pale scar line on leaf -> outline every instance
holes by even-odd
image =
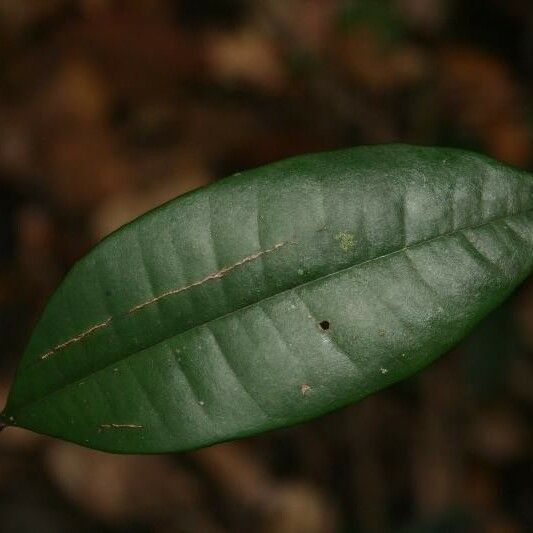
[[[106,320],[100,323],[93,325],[82,332],[57,345],[40,356],[40,360],[46,360],[51,356],[73,344],[81,341],[86,337],[98,330],[109,326],[112,321],[129,315],[156,303],[163,299],[180,293],[203,284],[211,280],[219,279],[239,267],[245,264],[253,261],[267,254],[274,252],[283,247],[289,244],[295,244],[295,241],[285,241],[276,244],[268,249],[259,251],[245,257],[233,264],[225,267],[218,271],[210,273],[201,279],[188,285],[167,291],[146,301],[136,305],[124,313],[114,317],[110,317]]]
[[[194,287],[201,285],[207,281],[221,278],[226,274],[238,267],[254,260],[264,255],[275,251],[289,243],[285,242],[277,244],[271,248],[266,250],[257,252],[242,259],[232,265],[225,267],[218,271],[210,274],[198,281],[184,287],[177,288],[166,292],[143,303],[137,305],[130,309],[127,313],[128,314],[135,312],[143,308],[153,304],[166,297],[177,294]]]
[[[102,424],[101,423],[100,428],[105,429],[142,429],[144,426],[137,424],[125,424],[111,423],[109,424]]]
[[[65,348],[74,343],[78,342],[95,331],[102,328],[107,327],[113,318],[111,317],[105,321],[101,323],[92,326],[86,330],[79,334],[57,345],[52,349],[48,351],[40,356],[42,360],[46,359],[55,353]]]

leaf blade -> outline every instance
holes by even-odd
[[[37,326],[45,333],[28,347],[5,413],[18,424],[109,451],[157,452],[183,450],[302,421],[354,401],[419,369],[456,342],[491,308],[498,304],[532,269],[532,177],[463,151],[397,147],[366,148],[289,160],[229,180],[175,201],[127,226],[94,250],[69,276],[45,314],[53,324],[78,291],[78,279],[95,278],[101,294],[93,296],[94,318],[83,312],[78,323],[60,322],[72,335],[49,338],[49,324]],[[102,295],[111,287],[120,294],[104,304]],[[156,239],[168,227],[182,229],[178,243],[169,231]],[[418,263],[432,266],[423,276],[415,267]],[[175,250],[176,263],[169,266],[168,250]],[[325,319],[332,325],[326,332],[318,325]],[[101,274],[98,268],[103,258],[110,262]],[[453,256],[457,265],[468,265],[464,272],[449,261]],[[188,252],[193,253],[188,265],[182,266]],[[142,333],[142,343],[130,336]],[[438,270],[444,283],[431,274]],[[382,320],[387,327],[375,327]]]

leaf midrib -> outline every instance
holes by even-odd
[[[354,268],[358,268],[376,261],[380,261],[409,250],[427,245],[435,241],[455,236],[465,231],[475,230],[510,219],[527,215],[533,212],[533,207],[520,212],[512,213],[497,217],[479,224],[456,229],[452,231],[413,243],[392,251],[340,269],[325,275],[317,277],[241,307],[235,309],[218,317],[213,318],[175,334],[170,335],[143,349],[130,353],[124,357],[110,363],[102,368],[95,370],[76,380],[59,387],[52,391],[48,392],[39,398],[20,405],[10,412],[14,414],[30,406],[38,404],[52,396],[91,378],[97,374],[102,373],[114,366],[155,347],[179,335],[185,334],[193,330],[207,325],[259,304],[297,289],[342,273]],[[16,426],[16,421],[6,419],[4,410],[1,415],[9,425]]]

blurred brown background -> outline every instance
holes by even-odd
[[[139,214],[176,195],[239,170],[295,154],[362,144],[397,141],[475,148],[527,169],[533,165],[533,2],[529,0],[155,0],[0,0],[0,392],[5,396],[30,331],[47,298],[69,266],[103,236]],[[528,282],[460,347],[420,375],[352,407],[299,427],[179,456],[123,457],[98,453],[19,430],[6,429],[0,437],[0,532],[218,533],[229,532],[297,533],[348,532],[533,532],[533,281]]]

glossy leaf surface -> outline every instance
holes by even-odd
[[[6,422],[100,449],[119,452],[146,453],[186,450],[304,421],[360,399],[416,372],[453,346],[532,272],[533,262],[533,176],[476,154],[455,150],[392,145],[360,148],[293,158],[233,176],[176,199],[138,219],[109,236],[74,266],[48,303],[24,354],[3,417]]]

